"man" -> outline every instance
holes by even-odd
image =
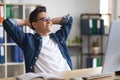
[[[62,17],[52,18],[54,19],[49,18],[49,17],[46,11],[46,7],[42,6],[38,7],[30,13],[29,21],[28,19],[23,20],[21,19],[17,19],[9,18],[5,20],[4,20],[3,24],[4,28],[6,31],[19,46],[20,46],[24,53],[25,62],[26,72],[33,72],[37,73],[42,72],[58,72],[62,71],[71,70],[72,68],[72,64],[71,59],[69,53],[69,51],[67,47],[66,42],[68,35],[69,35],[72,24],[73,19],[69,15]],[[17,25],[23,26],[27,25],[31,27],[36,33],[35,34],[25,33],[17,27],[19,26]],[[57,33],[50,33],[51,31],[52,24],[59,24],[61,25],[61,29],[57,31],[55,32]]]

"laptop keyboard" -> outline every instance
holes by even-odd
[[[113,79],[115,80],[120,80],[120,76],[118,76]]]
[[[110,74],[97,74],[95,75],[91,75],[83,77],[84,80],[89,80],[98,78],[109,77],[112,75]]]

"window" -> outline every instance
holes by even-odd
[[[110,13],[110,0],[100,0],[100,13],[102,14],[106,14]]]
[[[102,15],[102,19],[104,19],[104,24],[106,29],[107,28],[108,31],[109,29],[111,20],[110,22],[111,18],[110,9],[110,0],[100,0],[100,12]]]

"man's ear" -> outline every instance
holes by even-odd
[[[35,26],[36,28],[36,23],[34,22],[32,22],[33,29]]]

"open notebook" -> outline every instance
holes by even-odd
[[[16,77],[18,80],[65,80],[63,78],[57,75],[48,73],[34,73],[31,72],[27,73],[20,75]]]

